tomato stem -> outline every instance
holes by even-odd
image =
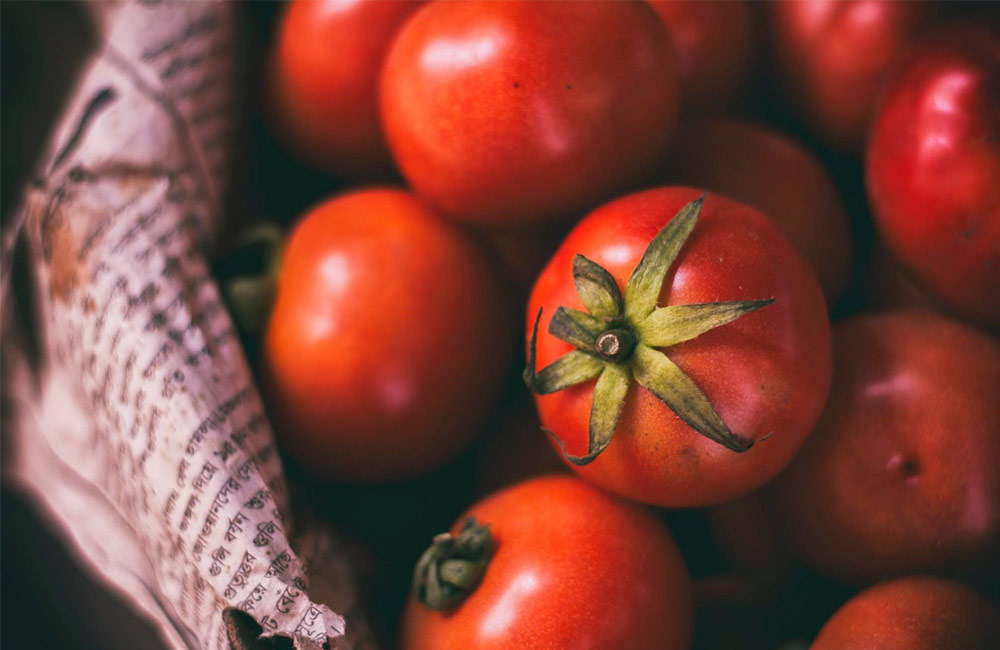
[[[629,328],[622,327],[613,329],[605,332],[598,337],[595,342],[595,349],[601,356],[612,362],[619,363],[627,359],[631,355],[636,343],[636,337],[633,331]]]
[[[413,593],[416,599],[434,610],[443,611],[459,605],[479,584],[492,556],[494,548],[494,541],[488,525],[479,525],[474,518],[466,520],[457,536],[448,532],[435,536],[430,547],[423,553],[414,570]]]
[[[571,455],[555,432],[549,432],[561,447],[567,460],[579,466],[589,464],[610,444],[632,379],[663,402],[697,432],[735,452],[744,452],[753,446],[753,441],[729,430],[704,392],[661,350],[727,324],[772,303],[773,299],[733,301],[657,307],[667,272],[674,263],[698,221],[706,195],[702,196],[683,207],[651,241],[628,281],[623,298],[615,280],[605,268],[579,254],[574,257],[572,271],[577,294],[589,312],[559,306],[549,323],[548,333],[577,348],[536,373],[536,345],[541,309],[537,315],[530,339],[524,379],[529,388],[537,394],[549,394],[596,378],[589,425],[587,454],[580,456]]]
[[[250,227],[238,234],[233,251],[216,265],[216,271],[221,280],[222,289],[228,305],[239,329],[244,334],[255,335],[261,332],[268,316],[275,295],[284,243],[284,232],[276,224],[262,223]]]

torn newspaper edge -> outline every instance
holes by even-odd
[[[220,218],[233,116],[234,5],[227,3],[131,2],[104,5],[99,12],[103,46],[86,68],[63,113],[37,179],[27,191],[21,219],[35,277],[44,367],[31,369],[17,345],[8,273],[4,277],[4,391],[15,424],[5,414],[5,437],[13,437],[14,460],[4,465],[6,474],[28,489],[60,532],[90,567],[155,623],[171,648],[229,649],[221,613],[232,606],[253,615],[266,634],[292,637],[297,648],[372,649],[371,635],[358,610],[349,567],[332,537],[318,531],[301,534],[293,550],[288,496],[270,428],[237,337],[204,257]]]

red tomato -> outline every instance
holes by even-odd
[[[866,171],[869,195],[876,223],[890,251],[929,291],[964,314],[995,324],[1000,324],[1000,112],[1000,32],[983,27],[948,30],[918,45],[895,72],[873,123],[867,154]]]
[[[888,0],[782,0],[767,4],[778,63],[785,81],[802,116],[830,145],[853,152],[861,149],[875,103],[892,63],[920,29],[930,11],[929,3]]]
[[[295,228],[285,252],[275,305],[265,336],[264,369],[279,442],[305,467],[338,480],[387,480],[409,476],[436,465],[461,448],[492,403],[504,378],[510,348],[504,303],[481,248],[466,233],[440,218],[407,193],[393,189],[367,189],[337,197],[312,209]]]
[[[496,549],[477,588],[451,611],[435,611],[411,597],[404,612],[401,647],[405,650],[578,650],[598,648],[626,648],[630,650],[664,650],[688,648],[692,623],[691,586],[683,561],[669,532],[649,513],[614,498],[571,476],[551,476],[534,479],[498,492],[472,507],[458,522],[473,518],[489,527]]]
[[[725,120],[704,120],[689,124],[680,130],[672,149],[666,177],[670,182],[702,187],[754,207],[775,219],[815,271],[831,304],[841,295],[849,280],[853,256],[849,223],[838,190],[821,164],[807,151],[786,137],[762,128]]]
[[[674,45],[682,90],[683,102],[691,108],[721,107],[745,86],[753,58],[754,26],[750,3],[744,0],[707,2],[700,0],[648,0],[653,8],[660,16]]]
[[[821,413],[830,380],[830,332],[821,289],[811,269],[770,219],[753,208],[713,195],[705,199],[700,218],[661,286],[659,306],[774,298],[773,304],[668,349],[667,356],[699,387],[731,431],[757,444],[739,454],[707,438],[680,419],[665,403],[632,380],[610,445],[588,465],[573,467],[582,477],[610,491],[647,503],[668,506],[699,506],[733,499],[766,482],[788,463]],[[605,268],[622,289],[656,234],[701,191],[685,188],[660,188],[630,195],[602,206],[583,219],[568,236],[536,283],[529,303],[529,336],[536,313],[544,308],[537,344],[537,368],[544,368],[572,350],[572,346],[545,332],[557,307],[584,308],[574,288],[573,259],[579,253]],[[569,453],[580,456],[588,452],[589,420],[595,381],[591,381],[535,398],[543,425],[563,440]]]
[[[996,605],[974,591],[958,583],[930,577],[908,577],[876,585],[852,598],[826,623],[810,650],[841,650],[845,648],[863,648],[867,650],[988,650],[996,647],[995,643],[1000,636],[1000,612]]]
[[[332,172],[352,178],[383,177],[391,173],[392,165],[382,132],[377,105],[377,78],[385,53],[400,25],[421,3],[405,1],[331,0],[294,0],[287,7],[280,24],[275,55],[271,67],[270,100],[278,126],[290,145],[303,158]]]
[[[678,110],[677,74],[672,49],[660,21],[645,3],[595,2],[436,2],[421,10],[401,31],[386,60],[381,82],[381,109],[389,144],[402,172],[419,196],[453,217],[482,224],[526,223],[576,214],[642,178],[662,155],[673,131]]]
[[[1000,539],[1000,344],[987,335],[931,312],[907,311],[855,318],[835,328],[835,373],[827,410],[812,436],[785,472],[776,480],[774,493],[796,550],[814,568],[845,583],[859,584],[910,573],[956,573],[982,576],[995,575],[998,565],[996,550]]]

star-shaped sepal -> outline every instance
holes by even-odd
[[[750,449],[752,441],[729,430],[703,391],[661,350],[696,337],[770,304],[774,299],[720,302],[656,307],[665,277],[698,221],[705,195],[684,206],[650,243],[626,285],[624,298],[610,272],[582,255],[575,255],[572,269],[575,288],[587,312],[560,306],[550,321],[548,332],[576,348],[536,373],[536,340],[542,309],[537,313],[531,337],[524,381],[537,394],[550,394],[596,378],[590,416],[588,454],[579,456],[568,454],[560,438],[552,433],[569,461],[582,466],[594,460],[612,440],[632,379],[661,400],[685,422],[701,434],[737,453]]]

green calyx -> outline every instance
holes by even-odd
[[[560,306],[551,319],[547,332],[577,348],[536,373],[535,364],[537,332],[542,312],[537,313],[529,345],[529,356],[523,378],[531,391],[546,395],[596,378],[590,418],[588,454],[578,457],[564,452],[569,461],[580,466],[591,462],[607,447],[613,436],[632,379],[661,400],[694,430],[735,452],[747,451],[753,442],[730,431],[700,388],[661,350],[696,337],[770,304],[774,299],[706,303],[657,307],[664,279],[698,220],[705,195],[684,206],[650,243],[626,286],[624,298],[609,271],[578,253],[573,260],[573,276],[576,290],[587,312]]]
[[[232,251],[216,264],[216,274],[220,279],[224,296],[239,329],[243,334],[258,335],[263,330],[275,296],[286,235],[278,225],[268,223],[258,223],[238,233]]]
[[[478,586],[485,572],[494,549],[494,541],[488,525],[479,525],[473,517],[465,521],[457,537],[448,532],[435,536],[430,547],[423,553],[414,570],[413,593],[416,599],[434,610],[443,611],[457,606]]]

